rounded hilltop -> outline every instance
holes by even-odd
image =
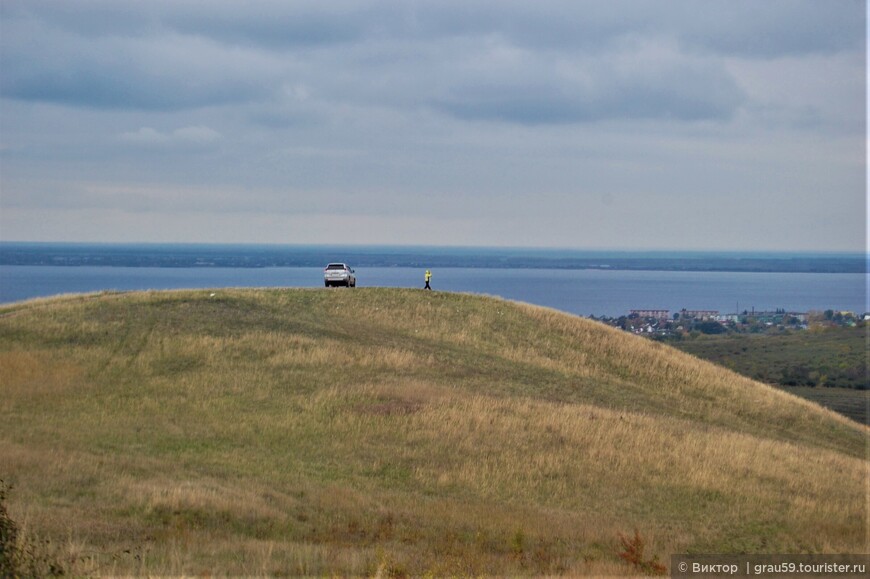
[[[11,517],[26,517],[29,531],[52,540],[75,574],[126,573],[171,574],[612,574],[648,572],[677,552],[844,553],[866,551],[866,512],[867,429],[820,407],[662,345],[553,310],[476,295],[362,287],[354,291],[301,289],[172,291],[72,296],[0,308],[0,463],[14,490],[8,497]],[[638,539],[645,549],[633,562],[620,557]]]

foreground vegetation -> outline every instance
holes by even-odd
[[[692,340],[677,340],[668,343],[682,350],[724,366],[760,381],[784,386],[835,387],[868,390],[870,386],[867,381],[868,369],[867,350],[868,328],[863,327],[819,327],[808,330],[766,335],[731,334],[714,336],[705,336]]]
[[[841,414],[861,424],[870,425],[870,390],[860,390],[830,387],[804,387],[778,386],[786,392],[814,402]]]
[[[729,334],[670,341],[666,342],[681,350],[731,369],[750,378],[782,387],[794,394],[814,401],[864,424],[870,420],[870,386],[868,382],[868,329],[862,325],[858,327],[817,327],[809,330],[766,335]]]
[[[96,295],[30,302],[0,309],[0,477],[16,487],[8,509],[26,532],[59,548],[58,560],[73,574],[417,575],[480,574],[626,574],[657,571],[673,552],[867,552],[867,429],[822,408],[654,342],[550,310],[476,296],[407,290],[360,289],[356,290],[228,290]],[[638,541],[644,542],[643,560],[636,560]]]

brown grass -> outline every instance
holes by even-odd
[[[551,310],[467,295],[390,290],[323,291],[235,291],[167,292],[66,298],[5,308],[0,314],[0,469],[18,488],[9,508],[33,533],[54,538],[83,574],[216,574],[275,575],[630,574],[638,571],[619,559],[621,540],[638,530],[645,544],[645,558],[664,561],[674,552],[866,552],[868,545],[868,430],[819,407],[671,349]]]

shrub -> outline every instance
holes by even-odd
[[[41,552],[33,542],[21,534],[18,525],[9,515],[6,504],[7,493],[13,488],[0,478],[0,577],[33,577],[60,576],[66,574],[63,566]]]
[[[628,538],[621,534],[619,536],[623,551],[618,553],[619,557],[631,565],[637,570],[649,575],[663,575],[667,573],[667,569],[665,565],[660,562],[657,555],[650,559],[644,559],[644,551],[645,543],[636,528],[632,538]]]
[[[710,335],[713,334],[721,334],[727,331],[725,327],[720,323],[716,321],[706,321],[696,324],[696,329],[702,333]]]

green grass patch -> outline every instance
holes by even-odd
[[[817,386],[868,390],[870,386],[868,382],[867,327],[831,327],[769,335],[735,334],[699,337],[692,340],[678,340],[671,343],[674,347],[721,365],[762,382],[787,386]]]
[[[667,343],[681,350],[730,369],[755,380],[778,386],[790,393],[815,402],[865,425],[870,423],[870,380],[868,372],[868,330],[866,326],[819,328],[782,334],[760,335],[734,334],[719,336],[704,336],[691,340],[679,340]]]

